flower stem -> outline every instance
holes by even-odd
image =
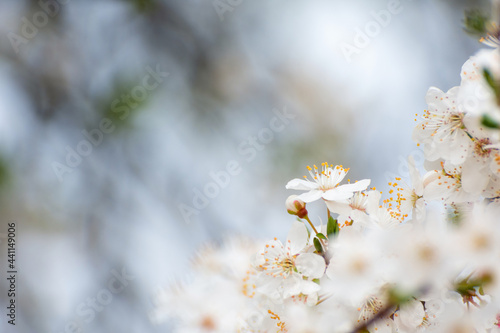
[[[307,215],[304,218],[309,224],[317,236],[318,232],[319,233],[312,223]],[[326,249],[326,247],[322,239],[318,237],[319,240],[324,249],[325,251]]]
[[[308,216],[307,215],[303,218],[308,221],[309,224],[315,233],[318,234],[318,232],[311,221],[310,220]]]

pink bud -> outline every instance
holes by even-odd
[[[298,195],[290,195],[287,199],[285,204],[287,209],[288,213],[292,215],[296,215],[300,218],[307,216],[307,211],[305,207],[307,205],[302,200],[298,199]]]

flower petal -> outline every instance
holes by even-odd
[[[473,158],[471,158],[463,164],[461,182],[463,189],[467,192],[473,194],[478,195],[485,190],[488,184],[490,179],[489,175],[488,170],[484,170],[490,167]]]
[[[320,190],[311,190],[311,191],[304,193],[298,196],[298,198],[306,203],[309,203],[315,201],[319,199],[323,196],[323,192]]]
[[[316,293],[320,290],[320,285],[311,281],[306,280],[302,280],[300,283],[300,289],[302,294],[306,295],[310,295]]]
[[[325,201],[325,202],[327,206],[330,211],[331,212],[343,215],[347,215],[347,216],[351,214],[352,210],[351,206],[350,206],[348,201],[343,202],[335,201]]]
[[[285,299],[289,297],[297,295],[301,293],[303,288],[302,283],[303,285],[303,281],[300,276],[300,275],[295,273],[288,276],[286,279],[282,280],[283,292],[283,298]]]
[[[355,192],[365,190],[369,185],[371,181],[370,179],[364,179],[351,184],[340,185],[342,186],[337,187],[338,190],[345,192]]]
[[[311,279],[321,278],[325,272],[326,266],[324,258],[316,254],[312,253],[303,253],[298,256],[295,262],[296,267],[299,272],[303,275]]]
[[[295,178],[289,181],[286,186],[286,189],[301,190],[313,190],[318,188],[319,186],[317,183],[309,181],[308,180]]]
[[[285,245],[285,251],[289,253],[290,255],[294,255],[300,252],[307,245],[308,239],[308,233],[306,228],[303,222],[295,221],[292,225],[290,230],[288,234],[287,241]]]
[[[415,190],[415,193],[419,196],[423,194],[423,185],[422,178],[419,171],[418,170],[415,165],[414,157],[410,155],[408,158],[408,164],[410,176],[412,184],[412,186]]]
[[[326,191],[324,194],[322,194],[323,199],[330,201],[336,201],[345,200],[350,198],[354,195],[353,194],[352,192],[339,191],[338,188],[337,188]]]
[[[411,301],[402,305],[399,314],[400,320],[406,325],[410,327],[415,328],[421,324],[422,320],[425,316],[425,311],[421,302],[419,301]]]
[[[338,165],[337,165],[332,169],[331,170],[331,181],[336,185],[340,183],[343,180],[347,173],[347,170],[342,167]]]

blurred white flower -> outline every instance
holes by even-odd
[[[335,242],[330,244],[329,250],[331,257],[326,274],[332,283],[328,285],[329,291],[338,298],[347,302],[360,303],[368,294],[372,293],[385,283],[383,275],[385,261],[377,247],[373,246],[371,239],[351,228],[343,228]]]
[[[485,49],[481,50],[475,55],[471,57],[464,64],[461,71],[461,82],[458,102],[462,105],[471,118],[475,119],[478,127],[480,124],[481,115],[486,114],[496,121],[500,123],[500,105],[498,104],[497,97],[485,77],[485,70],[487,70],[494,80],[500,79],[500,50],[498,49]]]
[[[395,203],[396,205],[395,209],[401,213],[401,220],[408,216],[408,214],[412,212],[412,216],[413,220],[420,221],[424,220],[425,216],[425,202],[423,197],[424,189],[423,180],[415,165],[415,162],[411,154],[408,158],[408,163],[409,173],[411,181],[411,186],[402,181],[401,178],[396,178],[396,182],[389,183],[394,189],[389,190],[389,194],[397,193],[395,198],[391,197],[389,200],[389,204]]]
[[[425,331],[428,326],[430,325],[429,320],[429,315],[425,312],[424,306],[422,302],[418,300],[412,300],[402,305],[401,305],[400,309],[395,313],[394,318],[398,328],[398,332],[405,333],[420,332]]]
[[[267,244],[256,256],[254,265],[259,272],[257,280],[257,292],[263,293],[274,299],[285,299],[299,294],[310,295],[319,291],[320,286],[311,280],[321,278],[325,271],[326,265],[323,257],[313,253],[307,253],[308,239],[308,233],[304,224],[300,222],[296,222],[292,225],[287,240],[284,246],[277,238]]]
[[[460,108],[457,102],[457,95],[460,87],[454,87],[445,93],[438,88],[432,87],[427,91],[426,100],[428,107],[423,116],[424,120],[416,126],[413,132],[413,140],[419,144],[423,144],[425,156],[428,160],[433,161],[442,158],[456,165],[463,163],[466,157],[463,153],[463,149],[471,146],[471,141],[465,130],[464,121],[465,114],[462,108]]]

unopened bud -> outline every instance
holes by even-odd
[[[306,203],[299,199],[297,195],[291,195],[287,198],[286,202],[286,206],[288,213],[292,215],[296,215],[300,218],[304,218],[308,213],[305,207]]]

